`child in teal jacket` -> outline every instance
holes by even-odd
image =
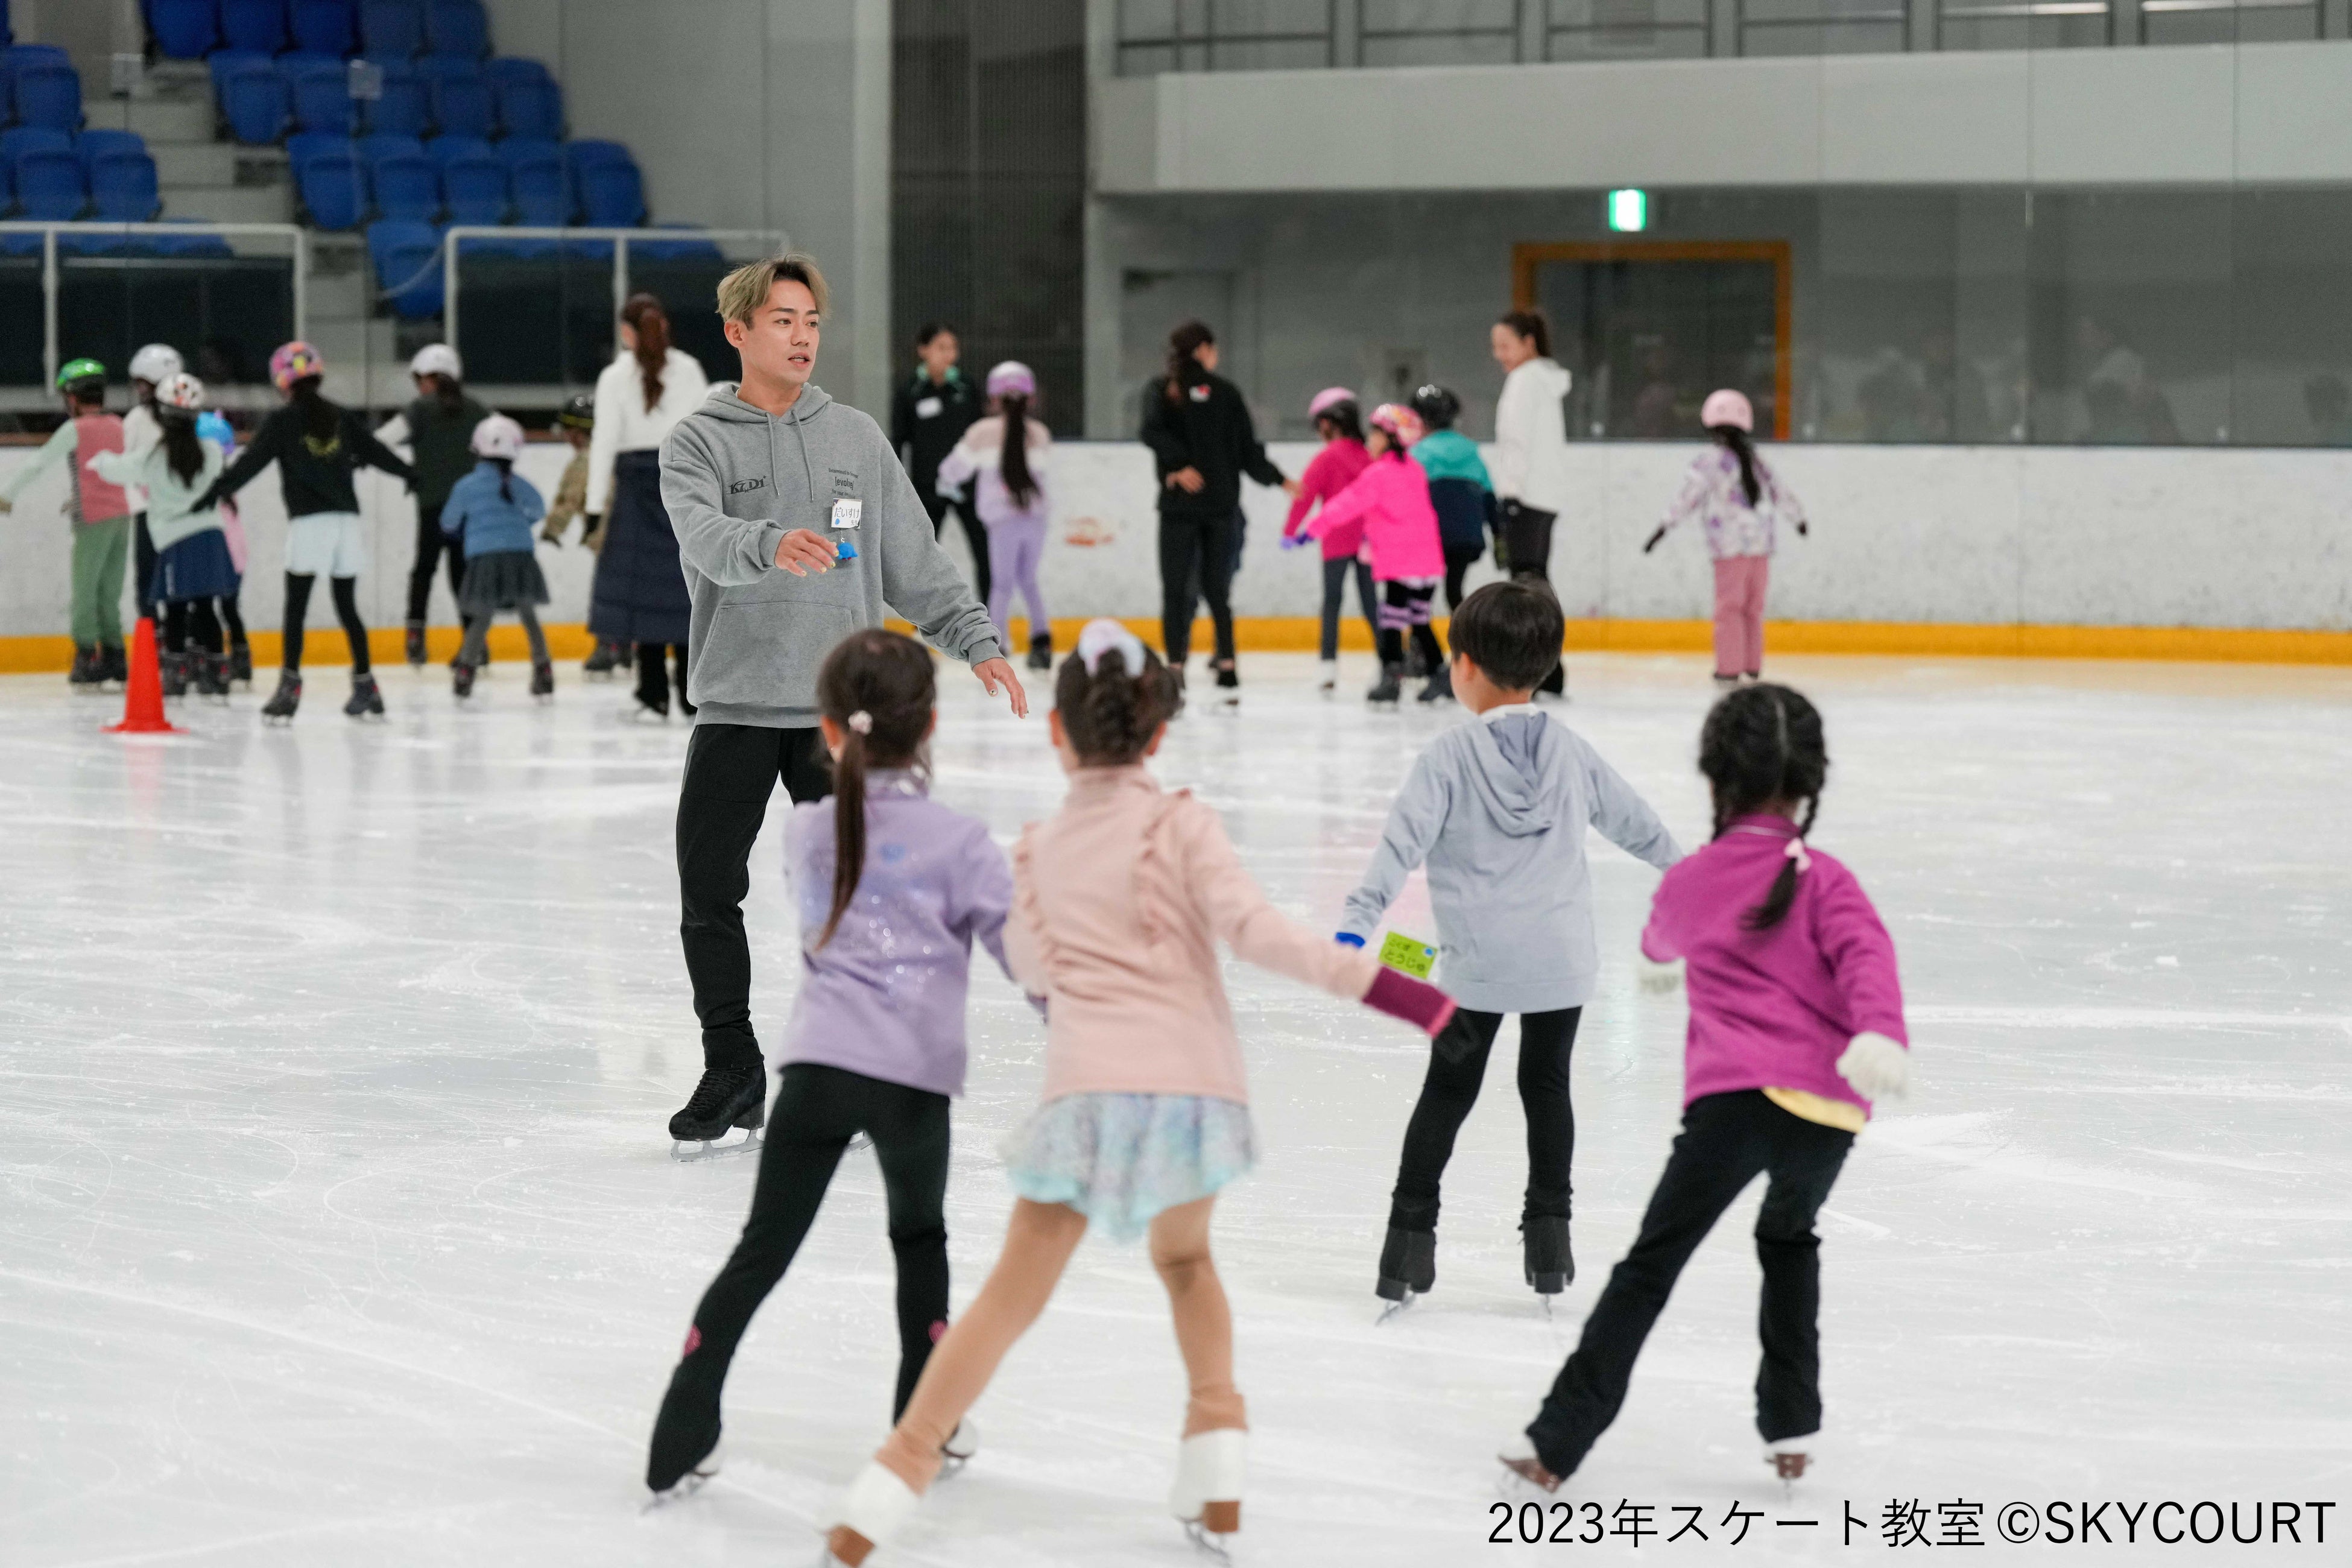
[[[1475,444],[1453,427],[1460,409],[1459,398],[1447,388],[1431,384],[1416,391],[1412,403],[1427,433],[1410,449],[1428,477],[1433,504],[1439,517],[1445,563],[1445,591],[1449,613],[1460,607],[1466,571],[1485,554],[1486,532],[1495,522],[1496,506],[1492,483]]]

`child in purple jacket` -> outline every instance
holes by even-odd
[[[1754,1236],[1763,1275],[1757,1424],[1781,1479],[1801,1478],[1822,1425],[1818,1350],[1819,1260],[1814,1222],[1874,1100],[1908,1089],[1908,1047],[1893,943],[1869,900],[1844,865],[1806,845],[1828,766],[1821,718],[1809,700],[1788,688],[1762,683],[1735,690],[1717,702],[1703,728],[1699,764],[1713,792],[1715,840],[1664,874],[1641,946],[1655,966],[1685,961],[1689,995],[1684,1124],[1631,1250],[1615,1269],[1536,1419],[1501,1458],[1515,1474],[1549,1491],[1573,1472],[1622,1405],[1639,1350],[1686,1262],[1714,1223],[1759,1173],[1769,1180]]]
[[[897,1312],[902,1350],[892,1417],[901,1415],[947,1320],[950,1285],[943,1209],[950,1151],[950,1098],[961,1094],[966,1068],[965,1003],[971,943],[976,940],[1003,966],[1003,931],[1013,891],[1010,866],[982,824],[928,799],[926,746],[936,722],[932,658],[912,639],[877,629],[855,632],[829,653],[816,680],[821,731],[834,762],[834,795],[798,806],[785,829],[787,873],[799,900],[803,964],[749,1217],[735,1250],[699,1303],[652,1435],[646,1482],[656,1494],[695,1488],[717,1470],[721,1384],[752,1313],[788,1269],[853,1136],[870,1135],[883,1178],[898,1275]],[[959,1426],[942,1447],[950,1463],[970,1457],[969,1426]]]

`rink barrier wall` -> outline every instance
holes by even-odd
[[[1810,538],[1785,538],[1771,568],[1769,641],[1777,651],[2352,663],[2352,450],[1913,447],[1769,444],[1766,451],[1813,519]],[[1640,550],[1698,447],[1685,443],[1577,443],[1570,451],[1575,505],[1557,527],[1549,573],[1569,617],[1570,649],[1695,652],[1706,647],[1712,573],[1696,530],[1676,534],[1647,556]],[[1041,574],[1049,607],[1155,626],[1160,600],[1151,458],[1136,443],[1057,443],[1048,476],[1056,522]],[[60,515],[61,475],[31,488],[0,525],[0,669],[64,668],[70,532]],[[1276,549],[1288,499],[1278,490],[1245,486],[1246,547],[1233,598],[1245,648],[1311,649],[1321,582],[1318,551]],[[414,502],[398,481],[369,471],[359,479],[370,562],[358,584],[362,614],[381,635],[397,638],[415,534]],[[285,521],[275,480],[265,474],[240,495],[249,554],[242,611],[257,633],[279,622]],[[594,558],[575,545],[540,549],[557,637],[586,610]],[[570,455],[562,444],[532,443],[517,471],[551,494]],[[312,658],[322,663],[343,657],[323,595],[312,605]],[[434,587],[429,623],[454,637],[456,610],[444,577]],[[1300,471],[1314,447],[1278,442],[1269,454],[1287,473]],[[1351,595],[1343,626],[1349,647],[1366,647]],[[32,456],[29,447],[0,447],[0,476]],[[946,548],[968,565],[961,530],[948,530]],[[1491,559],[1472,569],[1472,586],[1495,577]],[[274,657],[275,638],[257,637],[257,657]]]

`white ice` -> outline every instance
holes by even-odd
[[[509,662],[459,713],[440,673],[387,672],[388,725],[343,720],[341,672],[322,668],[291,731],[262,731],[253,701],[180,707],[188,738],[134,742],[98,732],[112,708],[42,676],[0,680],[0,1560],[13,1565],[805,1563],[831,1498],[884,1433],[893,1363],[890,1261],[871,1155],[849,1160],[797,1265],[754,1325],[728,1392],[725,1476],[688,1503],[641,1517],[644,1437],[690,1310],[741,1223],[751,1163],[673,1164],[662,1128],[699,1067],[676,925],[671,825],[686,731],[621,726],[619,689],[565,682],[552,709],[531,708]],[[1824,1215],[1826,1465],[1785,1502],[1754,1438],[1752,1193],[1702,1249],[1647,1349],[1626,1406],[1567,1495],[1670,1505],[1763,1508],[1748,1557],[1834,1557],[1841,1501],[1874,1521],[1889,1500],[2352,1500],[2352,670],[1789,658],[1775,667],[1822,703],[1836,765],[1816,839],[1858,869],[1899,943],[1917,1047],[1919,1093],[1863,1136]],[[1519,1120],[1506,1044],[1449,1173],[1435,1295],[1378,1330],[1371,1280],[1397,1147],[1423,1057],[1398,1030],[1259,973],[1234,975],[1265,1158],[1223,1202],[1215,1233],[1255,1426],[1245,1537],[1256,1564],[1554,1560],[1576,1547],[1488,1548],[1496,1448],[1530,1416],[1645,1202],[1678,1116],[1683,1002],[1638,991],[1632,948],[1654,874],[1611,848],[1596,854],[1605,973],[1576,1051],[1579,1279],[1549,1322],[1518,1277]],[[1184,1391],[1158,1284],[1138,1251],[1093,1243],[977,1410],[986,1447],[881,1564],[1183,1564],[1189,1552],[1161,1510]],[[1223,810],[1250,867],[1299,920],[1328,928],[1416,749],[1460,710],[1381,716],[1312,695],[1306,659],[1248,658],[1245,706],[1182,721],[1160,770]],[[1692,756],[1708,686],[1694,658],[1578,657],[1565,714],[1694,842],[1707,822]],[[994,1258],[1009,1199],[992,1148],[1033,1103],[1042,1062],[1033,1017],[983,960],[949,1210],[959,1303]],[[937,793],[1008,837],[1061,793],[1039,718],[1017,723],[949,671]],[[755,1016],[772,1032],[790,1007],[795,960],[772,818],[754,857]]]

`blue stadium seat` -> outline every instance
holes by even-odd
[[[368,226],[366,241],[379,291],[392,293],[389,302],[400,316],[414,320],[439,315],[443,302],[443,276],[436,261],[441,244],[441,232],[429,224],[384,219]]]
[[[633,258],[641,256],[650,260],[724,260],[724,255],[716,243],[701,234],[698,226],[681,224],[658,225],[664,230],[675,230],[689,237],[675,239],[632,241],[631,253]]]
[[[228,243],[219,236],[208,234],[192,234],[184,237],[163,236],[145,237],[142,243],[147,253],[160,257],[172,257],[227,259],[235,254]],[[160,221],[169,224],[194,223],[202,220],[177,218],[165,218]]]
[[[481,66],[484,76],[498,87],[514,80],[551,81],[554,79],[545,64],[536,59],[520,57],[499,57],[487,61]]]
[[[257,64],[274,68],[273,57],[247,51],[223,49],[213,51],[206,60],[217,102],[221,100],[225,78],[232,69],[250,64]]]
[[[440,172],[421,152],[396,152],[376,156],[370,163],[376,211],[384,218],[430,223],[437,216],[442,205]]]
[[[491,157],[495,155],[489,142],[480,138],[458,136],[440,136],[423,143],[424,153],[438,168],[445,168],[451,161],[462,157]]]
[[[270,62],[247,60],[231,66],[219,76],[221,110],[233,137],[239,142],[253,145],[274,143],[285,133],[288,116],[288,85]]]
[[[505,223],[509,204],[507,170],[493,157],[483,154],[454,157],[441,167],[442,183],[449,221],[454,225],[493,225]]]
[[[583,216],[585,205],[582,193],[582,176],[583,169],[593,163],[608,161],[633,163],[633,156],[625,144],[609,140],[582,139],[563,142],[563,151],[571,203],[575,219]]]
[[[226,47],[236,50],[275,54],[287,47],[286,25],[287,21],[286,0],[219,0],[221,30]]]
[[[563,106],[561,89],[551,80],[521,79],[492,79],[498,100],[499,121],[507,136],[560,141],[563,128]]]
[[[369,58],[408,59],[422,52],[425,41],[422,7],[417,0],[361,0],[360,17],[363,51]]]
[[[356,129],[356,102],[350,95],[347,70],[341,62],[305,64],[288,72],[294,121],[302,131],[347,137]]]
[[[0,161],[0,213],[5,213],[15,206],[15,185],[13,166],[5,161]],[[0,240],[19,237],[12,236],[0,236]],[[13,252],[0,252],[0,254],[13,254]]]
[[[295,49],[345,58],[355,51],[357,40],[356,16],[351,0],[292,0],[290,17]]]
[[[367,213],[368,198],[366,173],[354,143],[346,138],[324,138],[315,134],[289,140],[298,194],[312,225],[327,230],[345,230],[357,227]]]
[[[478,60],[488,54],[488,23],[480,0],[430,0],[426,12],[426,34],[430,51],[436,55],[457,57]]]
[[[356,144],[346,138],[328,132],[299,132],[289,136],[285,143],[289,164],[297,166],[313,157],[323,155],[349,156],[356,151]]]
[[[72,132],[80,129],[83,118],[79,75],[70,65],[44,59],[15,66],[13,90],[16,118],[21,122]]]
[[[476,75],[446,77],[431,85],[431,96],[435,122],[441,133],[488,139],[497,132],[496,105],[488,84]]]
[[[358,140],[362,158],[372,165],[388,158],[402,156],[423,158],[425,154],[423,142],[415,135],[377,132]]]
[[[68,221],[79,217],[87,205],[87,188],[79,160],[68,150],[47,147],[28,151],[14,160],[17,199],[24,218],[35,221]]]
[[[535,153],[508,152],[510,143],[500,143],[501,159],[505,164],[518,224],[543,227],[563,226],[570,221],[570,204],[568,187],[560,156],[552,148]]]
[[[201,59],[213,50],[219,40],[217,0],[152,0],[148,12],[148,24],[159,53],[164,58],[177,59]]]
[[[13,166],[20,157],[34,151],[61,151],[71,153],[75,150],[75,139],[70,133],[47,127],[16,126],[0,132],[0,161]]]
[[[366,121],[372,132],[421,137],[430,126],[429,100],[424,84],[416,76],[412,63],[405,61],[379,61],[383,75],[383,96],[366,108]]]
[[[642,223],[646,216],[641,177],[634,162],[599,161],[583,167],[579,172],[580,192],[589,226],[632,226]]]
[[[563,157],[562,146],[559,141],[510,136],[493,144],[494,153],[511,169],[518,162],[552,159],[561,167]]]
[[[131,223],[150,222],[160,213],[161,200],[155,163],[144,150],[118,149],[101,153],[89,167],[89,184],[96,216],[100,221]]]
[[[84,131],[74,141],[74,149],[88,172],[99,156],[110,152],[129,152],[145,154],[146,149],[143,138],[140,133],[122,130],[100,128]]]

